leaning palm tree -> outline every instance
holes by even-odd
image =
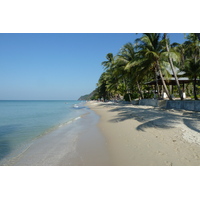
[[[160,40],[161,38],[161,34],[159,33],[144,33],[142,37],[136,40],[138,52],[140,56],[143,60],[142,62],[144,62],[149,63],[147,67],[152,68],[152,66],[155,70],[156,73],[157,71],[160,77],[166,93],[169,99],[172,100],[172,99],[171,95],[170,95],[164,79],[163,74],[164,67],[166,63],[165,58],[166,60],[166,51],[164,51],[165,43],[165,41],[164,40]],[[158,83],[157,85],[157,91],[158,89]]]
[[[168,54],[168,60],[170,64],[175,80],[178,88],[180,98],[181,98],[182,101],[183,99],[183,91],[181,89],[178,78],[176,74],[173,62],[173,57],[172,59],[173,53],[176,57],[177,53],[178,52],[170,52],[169,45],[169,38],[168,40],[167,35],[168,34],[164,33],[164,38],[166,42],[166,47]]]

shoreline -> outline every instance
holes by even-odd
[[[31,146],[24,152],[10,162],[5,166],[200,166],[200,125],[199,123],[200,114],[190,111],[167,110],[150,106],[144,106],[125,104],[106,102],[108,103],[90,101],[85,104],[87,107],[87,112],[72,122],[53,131],[35,140]]]
[[[92,110],[88,109],[87,113],[86,113],[69,123],[34,140],[32,144],[26,150],[3,165],[4,166],[103,166],[109,166],[110,163],[104,139],[96,125],[98,121],[99,117]]]
[[[92,102],[87,102],[87,106],[94,111],[100,116],[100,120],[97,126],[98,126],[106,140],[112,165],[123,166],[200,166],[200,128],[199,121],[200,117],[199,114],[191,111],[182,111],[168,110],[157,108],[150,106],[138,106],[114,103]]]

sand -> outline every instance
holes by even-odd
[[[104,138],[96,125],[99,119],[99,118],[92,110],[88,110],[88,112],[72,123],[66,125],[44,135],[36,139],[20,154],[16,157],[12,159],[4,165],[19,166],[103,166],[107,166],[111,165],[106,146],[106,141],[105,143]]]
[[[41,137],[36,140],[23,152],[18,156],[11,160],[7,165],[22,166],[200,166],[200,113],[189,111],[166,110],[150,106],[142,106],[126,104],[95,102],[91,101],[86,104],[89,108],[88,113],[84,115],[79,119],[72,123],[62,127]]]
[[[125,104],[112,103],[94,102],[91,101],[86,104],[101,117],[98,126],[102,133],[105,139],[109,154],[111,165],[118,166],[196,166],[200,165],[200,113],[181,110],[167,110],[149,106],[144,106]]]

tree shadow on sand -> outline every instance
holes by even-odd
[[[116,107],[111,109],[110,112],[118,112],[118,115],[114,118],[110,120],[110,122],[115,123],[131,119],[137,120],[137,121],[143,123],[136,127],[137,130],[143,131],[147,128],[155,127],[163,129],[168,129],[173,128],[178,126],[175,126],[181,122],[182,122],[189,128],[192,130],[200,133],[197,122],[200,120],[200,115],[193,112],[181,111],[168,110],[147,106],[149,107],[137,106],[132,107],[128,106],[121,106],[116,105]],[[105,104],[101,106],[103,106],[107,107]]]
[[[198,132],[199,133],[200,133],[200,129],[196,126],[196,124],[200,123],[199,120],[200,122],[200,119],[183,119],[184,124],[188,127],[194,131]]]

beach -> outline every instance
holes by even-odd
[[[134,105],[121,103],[88,101],[84,106],[80,105],[72,111],[78,114],[80,109],[81,115],[68,122],[61,125],[53,130],[42,135],[34,139],[21,153],[4,163],[3,165],[14,166],[200,166],[200,113],[191,111],[167,109],[163,109],[158,107]]]
[[[200,165],[200,113],[196,112],[181,110],[167,110],[156,107],[114,103],[109,102],[105,103],[101,102],[89,101],[86,105],[100,116],[100,120],[98,126],[105,139],[108,148],[111,165],[118,166],[196,166]]]
[[[99,119],[99,118],[92,110],[88,110],[88,112],[84,114],[72,121],[62,126],[35,139],[25,150],[5,164],[9,166],[100,166],[111,165],[104,139],[102,135],[96,125]]]

